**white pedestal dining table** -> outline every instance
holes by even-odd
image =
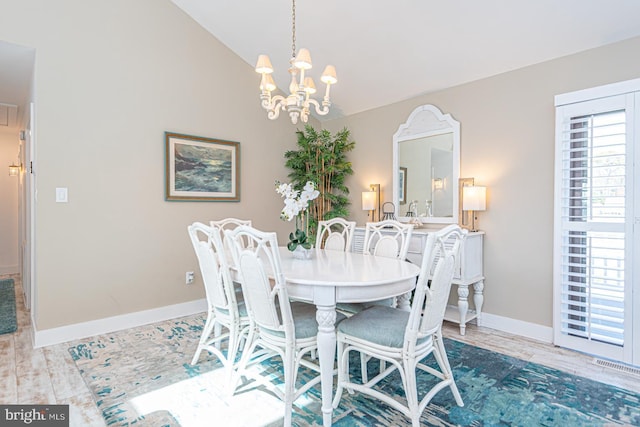
[[[401,260],[357,253],[316,249],[310,259],[296,259],[286,248],[280,247],[280,255],[283,272],[287,283],[287,288],[290,298],[304,301],[315,304],[317,309],[316,318],[318,325],[318,354],[321,376],[323,426],[332,426],[333,373],[336,348],[336,339],[335,324],[337,303],[367,302],[404,295],[414,289],[420,269],[417,265]],[[400,298],[402,308],[409,309],[409,298]]]

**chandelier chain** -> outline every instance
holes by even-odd
[[[296,28],[295,21],[296,15],[295,0],[292,0],[292,58],[295,58],[296,54]]]

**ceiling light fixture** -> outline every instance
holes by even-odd
[[[306,124],[310,111],[310,106],[314,105],[317,115],[326,115],[331,105],[330,98],[330,87],[337,82],[335,67],[331,65],[327,65],[320,80],[326,84],[325,95],[320,106],[319,102],[311,97],[316,91],[315,83],[310,76],[305,76],[305,71],[312,68],[311,56],[308,50],[302,47],[296,56],[295,0],[292,0],[292,56],[289,71],[291,75],[291,82],[289,86],[289,95],[285,97],[281,95],[272,96],[272,92],[277,89],[272,77],[273,69],[268,55],[264,54],[259,55],[255,70],[262,75],[260,85],[260,97],[262,107],[267,110],[269,119],[274,120],[278,118],[281,109],[289,113],[292,123],[296,124],[300,120]]]

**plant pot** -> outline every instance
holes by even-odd
[[[306,249],[301,246],[297,246],[295,250],[293,251],[292,252],[293,257],[297,259],[306,260],[311,259],[313,254],[313,248],[309,249]]]

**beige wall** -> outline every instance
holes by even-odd
[[[286,119],[270,122],[258,104],[257,77],[252,69],[167,0],[118,0],[102,1],[64,0],[1,0],[0,39],[36,49],[35,89],[37,146],[36,263],[38,305],[34,317],[40,330],[189,301],[204,297],[201,286],[185,286],[183,272],[197,269],[185,228],[191,221],[230,216],[253,219],[258,227],[277,230],[282,240],[292,226],[277,219],[282,200],[274,196],[273,180],[287,178],[282,154],[295,146],[294,127]],[[352,218],[363,225],[367,214],[360,209],[360,193],[371,183],[381,183],[386,201],[391,199],[391,137],[416,106],[432,103],[462,122],[461,174],[489,187],[488,210],[480,215],[480,227],[485,230],[486,312],[540,325],[551,326],[552,230],[554,115],[553,98],[556,94],[640,76],[640,39],[635,39],[482,80],[326,123],[328,129],[336,131],[348,125],[357,146],[350,156],[355,174],[348,182],[352,196]],[[242,200],[238,203],[164,202],[164,131],[171,131],[241,142],[242,176]],[[54,203],[55,187],[69,187],[69,204]]]
[[[126,0],[92,1],[77,0],[5,1],[1,1],[0,39],[36,49],[35,89],[37,146],[36,263],[37,296],[36,327],[40,330],[180,303],[205,297],[198,277],[196,285],[185,286],[185,271],[198,271],[185,227],[192,222],[228,217],[252,218],[257,227],[278,230],[283,236],[292,226],[279,220],[281,201],[274,190],[274,179],[286,180],[283,152],[295,146],[295,127],[286,118],[270,122],[259,105],[258,78],[252,67],[237,57],[168,0]],[[241,145],[241,202],[168,202],[164,200],[164,131],[238,141]],[[55,187],[68,187],[69,204],[54,203]]]
[[[381,182],[387,200],[391,200],[392,136],[417,105],[434,104],[461,122],[461,177],[475,177],[477,184],[488,186],[487,211],[479,214],[479,227],[486,232],[484,266],[486,278],[484,311],[492,314],[550,327],[552,323],[552,269],[554,130],[555,123],[554,96],[561,93],[640,77],[640,38],[584,52],[416,98],[326,123],[325,127],[334,130],[347,125],[357,143],[353,155],[353,167],[356,173],[349,183],[353,194],[364,189],[368,183]],[[354,210],[359,224],[365,221],[366,213]]]
[[[8,166],[12,164],[19,164],[18,154],[19,148],[19,143],[17,131],[0,130],[0,274],[4,274],[17,273],[19,269],[18,250],[18,189],[19,177],[15,176],[9,176],[8,171]]]

